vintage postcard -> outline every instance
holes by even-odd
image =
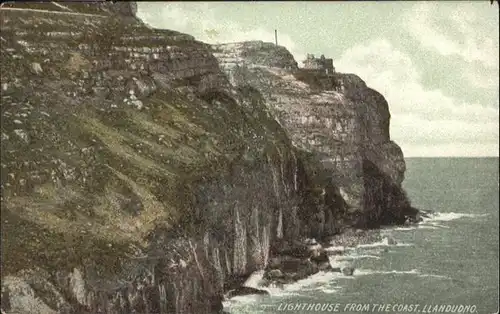
[[[1,314],[145,314],[469,313],[498,314],[499,272],[499,1],[470,1],[316,1],[132,2],[126,1],[2,2],[0,6],[1,98]]]

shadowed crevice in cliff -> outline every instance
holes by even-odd
[[[338,182],[332,179],[332,171],[323,167],[320,157],[310,152],[298,150],[301,169],[304,174],[303,192],[300,205],[299,218],[302,225],[300,234],[301,238],[314,238],[318,240],[323,240],[333,235],[340,233],[344,228],[349,227],[348,205],[342,197],[340,193]]]
[[[365,194],[365,210],[366,214],[358,218],[357,227],[364,228],[377,228],[386,225],[403,224],[408,221],[408,218],[415,220],[420,211],[412,206],[403,188],[387,175],[380,170],[373,162],[365,159],[363,163]]]

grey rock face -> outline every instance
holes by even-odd
[[[353,267],[349,266],[342,268],[342,273],[346,276],[352,276],[354,273],[355,269]]]
[[[266,105],[290,136],[294,145],[317,156],[323,165],[322,171],[329,173],[329,181],[339,188],[338,192],[349,208],[349,212],[358,217],[358,223],[362,226],[384,221],[383,207],[387,207],[399,220],[401,215],[399,211],[405,211],[409,205],[401,188],[401,184],[404,178],[405,164],[402,152],[398,145],[390,140],[389,131],[390,115],[387,102],[382,95],[370,88],[356,75],[339,73],[327,75],[287,66],[289,64],[296,64],[291,55],[282,53],[283,48],[269,44],[265,47],[270,57],[266,59],[256,51],[254,42],[214,45],[213,51],[233,85],[250,85],[261,92],[266,101]],[[278,64],[272,60],[275,54],[286,55],[287,59]],[[382,199],[376,199],[380,193]]]

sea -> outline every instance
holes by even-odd
[[[455,313],[478,313],[485,314],[498,313],[499,281],[499,158],[407,158],[407,172],[403,185],[415,207],[434,211],[433,215],[417,226],[384,228],[380,231],[384,237],[382,241],[347,250],[342,257],[332,257],[330,262],[339,266],[349,265],[355,268],[353,276],[344,276],[339,273],[321,272],[305,279],[281,288],[268,287],[269,296],[247,296],[235,297],[224,302],[225,310],[230,314],[251,313]],[[262,273],[255,273],[248,281],[257,288]],[[397,244],[392,244],[389,238],[394,238]]]

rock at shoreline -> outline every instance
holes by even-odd
[[[336,255],[343,255],[345,251],[345,248],[342,246],[338,246],[336,247],[331,247],[326,250],[328,256]]]
[[[355,230],[350,229],[341,234],[335,235],[329,244],[335,247],[354,247],[358,245],[363,244],[373,243],[381,240],[380,232],[378,229],[372,230],[363,230],[359,229]]]
[[[318,270],[321,271],[327,271],[332,270],[331,265],[329,262],[329,261],[326,262],[318,263]]]
[[[244,275],[233,275],[227,277],[224,283],[224,291],[230,291],[238,288],[242,286],[248,278],[248,275],[242,276]]]
[[[272,269],[265,273],[264,278],[269,281],[274,281],[277,279],[283,279],[282,283],[287,283],[302,279],[307,277],[313,274],[318,272],[320,267],[318,263],[309,258],[300,258],[289,256],[280,256],[279,258],[275,258],[272,267]],[[315,258],[319,261],[323,259],[319,256]],[[325,265],[321,265],[322,268],[325,268]]]
[[[274,270],[271,270],[267,273],[267,277],[270,278],[283,278],[284,276],[284,275],[281,270],[277,269],[272,269]]]
[[[419,213],[420,217],[427,218],[431,218],[435,213],[434,211],[430,210],[419,210],[418,215]]]
[[[314,262],[319,265],[320,264],[327,262],[329,262],[329,260],[327,252],[323,250],[316,256],[311,257],[310,259],[313,263]]]
[[[265,290],[249,287],[245,287],[243,286],[229,291],[226,295],[226,299],[229,299],[236,296],[253,295],[269,295],[269,292]]]
[[[346,276],[352,276],[355,270],[356,269],[350,266],[347,266],[342,269],[342,273]]]
[[[386,238],[387,240],[387,244],[390,245],[396,245],[397,243],[397,241],[392,237],[388,237]]]
[[[315,243],[317,244],[313,244],[308,247],[308,251],[310,256],[313,257],[319,257],[324,251],[322,246],[320,245],[322,244]]]

